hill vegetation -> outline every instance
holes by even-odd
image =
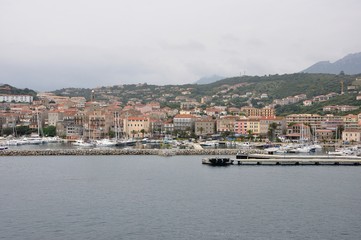
[[[20,89],[12,86],[8,84],[1,84],[0,87],[0,94],[19,95],[30,95],[35,97],[37,95],[36,91],[27,88],[23,89]]]
[[[311,106],[305,107],[301,102],[283,106],[275,105],[277,115],[284,115],[292,113],[323,113],[322,108],[327,105],[346,105],[361,106],[360,102],[355,100],[358,93],[361,89],[361,85],[355,85],[355,80],[361,77],[361,75],[326,74],[296,73],[292,74],[259,76],[245,76],[228,78],[208,84],[198,85],[200,84],[168,85],[162,86],[143,84],[131,84],[106,87],[102,87],[95,89],[95,96],[96,100],[113,101],[119,102],[123,107],[130,102],[138,103],[145,103],[153,101],[161,102],[161,106],[179,107],[181,102],[194,100],[200,102],[201,98],[207,96],[210,100],[200,107],[205,107],[215,105],[219,105],[231,107],[238,107],[247,106],[262,107],[274,104],[274,100],[278,100],[297,95],[305,94],[309,100],[316,96],[341,92],[341,82],[343,82],[345,93],[344,95],[338,95],[331,99],[325,102],[316,103]],[[54,91],[54,94],[72,97],[73,96],[82,96],[89,100],[93,89],[83,88],[67,88]],[[8,89],[2,92],[17,94],[27,94],[36,95],[35,91],[27,89],[17,89],[7,85],[2,86]],[[346,92],[349,86],[355,86],[352,92]]]

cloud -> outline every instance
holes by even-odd
[[[204,0],[194,1],[189,0],[177,1],[154,0],[151,4],[144,0],[134,1],[126,0],[122,1],[110,0],[99,1],[91,0],[70,0],[56,1],[38,0],[30,1],[21,0],[17,1],[0,1],[0,82],[42,90],[51,90],[63,87],[90,87],[125,83],[174,84],[190,83],[204,76],[214,75],[235,76],[242,72],[253,75],[297,72],[320,60],[334,61],[350,53],[360,51],[361,34],[355,23],[359,21],[359,12],[361,1],[347,0],[341,2],[297,0],[291,2],[260,0],[250,1],[222,0],[208,1]]]

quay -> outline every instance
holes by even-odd
[[[282,159],[278,158],[273,158],[265,159],[267,158],[263,159],[239,159],[231,160],[233,164],[242,165],[348,165],[357,166],[361,165],[361,158],[355,159],[356,158],[351,159],[339,158],[328,158],[310,159],[304,158],[306,159],[295,158],[297,159],[291,158],[286,158]]]
[[[218,166],[239,165],[348,165],[357,166],[361,165],[361,157],[355,156],[346,156],[312,155],[282,155],[260,154],[252,154],[238,153],[235,159],[220,157],[210,157],[202,159],[202,164],[206,164],[214,166]]]
[[[0,156],[6,157],[13,156],[63,156],[72,155],[76,156],[87,155],[155,155],[164,156],[187,155],[236,155],[239,150],[233,149],[127,149],[105,148],[92,148],[88,149],[38,149],[24,150],[26,149],[19,150],[9,149],[0,151]]]

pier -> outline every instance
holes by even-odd
[[[344,156],[322,155],[296,155],[284,154],[280,155],[266,154],[261,154],[253,153],[255,154],[243,153],[238,153],[235,160],[233,160],[233,163],[237,163],[239,165],[361,165],[361,157],[355,156]]]
[[[295,165],[336,165],[334,166],[340,165],[357,166],[361,165],[361,157],[355,156],[346,156],[312,155],[281,155],[259,154],[248,154],[242,153],[236,155],[236,159],[227,158],[219,157],[210,157],[202,159],[202,164],[206,164],[215,166],[222,165],[220,166],[237,165]]]
[[[334,159],[294,159],[290,158],[282,159],[276,159],[272,158],[274,159],[240,159],[230,160],[234,162],[233,163],[233,164],[242,165],[295,165],[293,166],[300,165],[340,165],[357,166],[361,165],[361,159],[344,159],[340,158]]]

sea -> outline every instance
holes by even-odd
[[[55,240],[74,239],[145,239],[149,240],[172,239],[278,239],[361,239],[361,166],[247,166],[237,165],[222,167],[201,165],[202,156],[51,156],[29,157],[18,156],[16,157],[0,157],[0,239],[36,240],[43,239]]]

